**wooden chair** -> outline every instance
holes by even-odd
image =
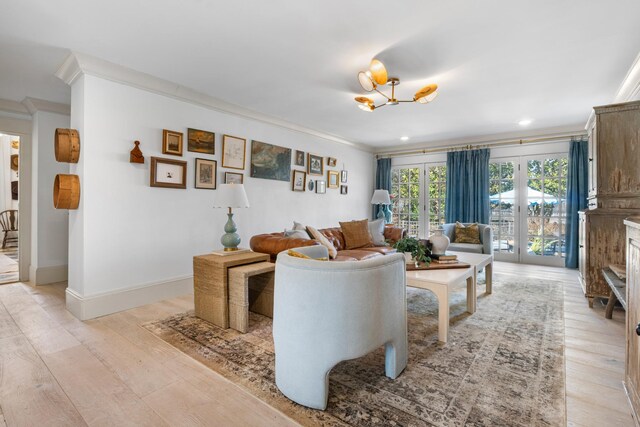
[[[2,249],[6,248],[7,243],[14,242],[18,243],[18,210],[6,210],[0,213],[0,225],[4,234],[2,245]],[[14,236],[9,236],[9,233],[14,233]]]

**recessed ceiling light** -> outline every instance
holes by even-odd
[[[409,137],[407,136],[403,136],[399,139],[401,139],[401,141],[408,141],[409,139]]]
[[[524,119],[520,121],[517,123],[521,126],[526,126],[532,123],[532,120],[530,119]]]

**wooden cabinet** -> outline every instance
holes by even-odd
[[[627,261],[626,265],[627,275],[627,284],[626,288],[627,294],[626,349],[624,386],[630,403],[633,415],[637,426],[640,409],[640,335],[640,299],[640,216],[625,221],[627,232]]]
[[[627,217],[640,214],[640,101],[604,106],[594,108],[594,114],[587,126],[589,137],[589,175],[588,210],[580,213],[579,241],[582,246],[579,255],[580,282],[591,307],[595,297],[608,298],[609,289],[600,271],[610,264],[624,264],[626,250],[625,243],[625,229],[623,221]]]

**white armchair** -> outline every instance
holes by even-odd
[[[385,375],[394,379],[406,368],[408,343],[407,330],[405,259],[403,254],[393,254],[360,261],[330,262],[292,257],[283,252],[278,255],[276,263],[273,327],[276,384],[284,395],[301,405],[324,410],[327,405],[330,370],[339,362],[360,357],[383,345],[386,353],[385,364]],[[327,257],[327,249],[321,246],[309,246],[295,250],[313,258]]]

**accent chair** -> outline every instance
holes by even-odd
[[[448,249],[452,251],[467,252],[478,253],[482,254],[493,255],[493,233],[490,225],[482,224],[478,224],[480,244],[460,243],[454,243],[455,223],[442,224],[443,233],[448,236],[451,242]],[[462,223],[466,226],[470,225],[470,223]]]
[[[385,375],[393,380],[406,368],[408,353],[405,259],[403,254],[393,254],[358,261],[330,262],[289,256],[286,252],[281,252],[276,259],[273,324],[273,333],[275,352],[275,371],[276,385],[286,397],[304,406],[325,410],[327,405],[330,371],[339,362],[360,357],[383,345],[385,346]],[[325,246],[308,246],[294,249],[312,258],[325,258],[329,255]]]

